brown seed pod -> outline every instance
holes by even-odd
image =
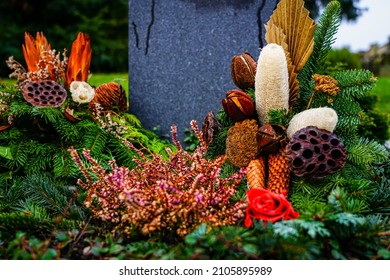
[[[254,103],[249,95],[242,90],[234,89],[226,93],[226,98],[222,100],[222,105],[225,111],[233,120],[237,121],[241,121],[245,119],[250,118],[254,116],[255,108]]]
[[[340,169],[345,165],[347,156],[346,150],[341,140],[334,134],[326,130],[318,128],[314,126],[308,126],[297,131],[292,137],[286,148],[286,154],[288,158],[288,163],[291,170],[295,175],[299,177],[322,178],[334,173]]]
[[[208,147],[219,132],[222,128],[222,126],[217,119],[214,113],[213,112],[209,112],[206,116],[203,123],[202,128],[202,137]]]
[[[234,56],[231,63],[231,73],[232,79],[235,85],[241,89],[246,90],[254,87],[255,81],[256,67],[257,67],[255,59],[248,52],[244,52],[241,56]]]
[[[259,129],[257,136],[257,141],[260,148],[260,153],[263,155],[278,152],[281,147],[285,145],[287,140],[285,131],[287,130],[282,126],[278,125],[264,124],[266,125],[261,126]]]
[[[97,87],[95,91],[95,95],[93,99],[90,103],[90,107],[94,110],[95,103],[99,103],[102,107],[105,110],[109,109],[113,106],[117,106],[121,111],[127,111],[127,99],[125,91],[119,83],[115,82],[111,82],[109,83],[103,84]]]
[[[31,104],[37,107],[51,106],[52,107],[58,107],[62,105],[66,99],[67,95],[66,90],[62,86],[55,82],[50,80],[45,80],[43,81],[39,81],[33,82],[26,84],[23,88],[23,96],[26,101]]]

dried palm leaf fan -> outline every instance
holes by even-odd
[[[265,38],[267,43],[276,43],[284,48],[288,65],[290,91],[289,102],[290,106],[297,98],[299,88],[297,78],[297,74],[303,67],[309,58],[313,50],[314,44],[314,34],[316,27],[314,20],[309,17],[309,11],[304,6],[304,0],[281,0],[274,12],[265,26],[266,33]]]

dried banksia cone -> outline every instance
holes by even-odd
[[[109,83],[103,84],[96,88],[94,97],[90,103],[91,108],[94,108],[94,103],[99,103],[104,110],[109,109],[113,106],[117,106],[121,111],[126,111],[128,107],[127,104],[127,99],[125,91],[119,83],[115,82],[111,82]]]
[[[265,188],[266,170],[265,161],[263,157],[259,157],[255,159],[250,161],[250,162],[246,168],[246,175],[249,188]]]
[[[222,105],[225,111],[233,120],[237,121],[241,121],[247,118],[250,118],[254,116],[255,105],[251,98],[248,94],[243,91],[235,89],[227,92],[226,94],[226,98],[222,100]]]
[[[229,129],[226,141],[226,155],[231,164],[237,167],[246,167],[251,160],[255,159],[258,153],[257,136],[258,126],[256,120],[251,120],[247,119],[241,122],[237,122]]]
[[[231,74],[234,84],[238,87],[243,90],[247,90],[251,88],[254,88],[255,80],[256,66],[256,62],[254,58],[248,52],[244,52],[241,56],[234,56],[231,63]]]
[[[67,95],[66,90],[62,86],[55,82],[50,80],[44,80],[46,81],[34,82],[26,84],[23,88],[23,96],[26,101],[35,106],[39,107],[50,106],[54,107],[58,107],[62,105],[66,99]]]
[[[285,149],[280,149],[279,153],[275,154],[268,155],[268,181],[267,188],[270,192],[287,195],[288,193],[290,181],[290,171],[288,163],[288,159],[285,153]]]
[[[260,124],[267,124],[269,119],[268,112],[273,109],[284,109],[288,110],[289,106],[289,81],[286,57],[283,49],[281,46],[272,43],[264,47],[260,54],[257,66],[257,69],[255,81],[255,87],[256,109],[259,116]]]
[[[320,129],[324,129],[332,133],[336,126],[338,121],[338,117],[336,112],[334,109],[326,107],[319,107],[321,108],[316,108],[305,110],[295,115],[291,120],[287,129],[287,137],[291,138],[294,133],[299,130],[308,126],[315,126]]]
[[[286,148],[286,154],[288,158],[288,163],[291,170],[295,175],[299,177],[322,178],[334,173],[340,169],[345,165],[347,156],[346,150],[341,140],[334,134],[326,130],[317,128],[313,126],[309,126],[298,131],[294,134]]]

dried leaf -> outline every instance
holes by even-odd
[[[290,92],[290,96],[289,100],[291,105],[297,98],[298,87],[297,74],[303,67],[309,58],[313,50],[314,44],[314,34],[316,27],[314,20],[309,17],[309,11],[304,6],[304,0],[282,0],[277,6],[274,12],[265,26],[266,32],[265,38],[268,44],[271,43],[275,43],[281,45],[285,51],[288,65]]]

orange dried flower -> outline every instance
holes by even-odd
[[[92,56],[92,51],[90,41],[90,37],[86,34],[79,32],[77,38],[73,42],[69,58],[65,76],[65,87],[69,88],[70,84],[74,81],[87,81],[88,77],[88,74]]]
[[[28,72],[37,72],[43,69],[47,68],[47,70],[49,77],[44,77],[51,80],[56,80],[56,75],[55,73],[53,57],[45,54],[49,51],[51,51],[51,47],[46,38],[42,32],[37,32],[35,41],[30,34],[26,32],[24,38],[26,43],[22,47],[23,53],[26,63]],[[36,76],[36,78],[32,77],[35,80],[39,80]]]

